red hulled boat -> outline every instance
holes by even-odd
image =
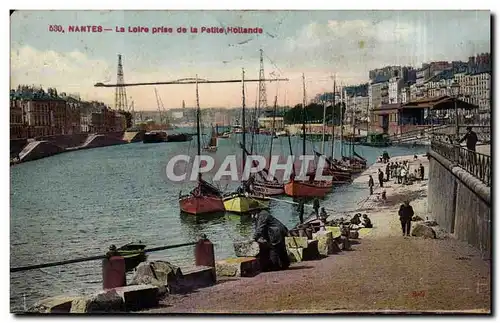
[[[220,212],[224,212],[225,208],[222,199],[222,192],[218,189],[204,180],[202,179],[201,172],[198,176],[197,186],[189,194],[185,195],[179,194],[179,205],[182,212],[194,215],[207,214]],[[201,142],[200,119],[200,111],[198,89],[198,84],[196,81],[197,120],[197,151],[198,155],[201,155]],[[195,80],[198,80],[197,75]]]
[[[182,212],[195,215],[211,213],[224,212],[225,210],[222,198],[222,193],[216,188],[202,179],[200,174],[198,182],[198,186],[188,194],[179,196],[179,204]]]

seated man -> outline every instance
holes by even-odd
[[[366,228],[373,228],[372,222],[371,221],[368,217],[367,214],[363,214],[362,219],[362,221],[361,225]]]
[[[353,218],[351,219],[350,223],[355,225],[359,225],[361,222],[360,218],[361,214],[360,213],[356,213],[358,214],[355,214]]]

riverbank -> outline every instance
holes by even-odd
[[[410,160],[411,172],[422,163],[426,176],[424,181],[406,186],[389,181],[385,183],[384,188],[376,187],[374,195],[368,196],[360,201],[358,212],[368,213],[375,227],[359,237],[359,243],[352,246],[353,250],[330,256],[321,260],[294,263],[289,270],[276,272],[262,273],[253,278],[229,279],[222,280],[217,284],[187,295],[170,295],[161,302],[161,307],[150,310],[144,313],[260,313],[264,312],[329,313],[368,311],[386,312],[387,310],[401,312],[444,311],[475,313],[487,313],[491,312],[490,263],[482,259],[478,251],[465,244],[450,238],[438,228],[434,227],[439,239],[428,239],[402,236],[397,211],[403,201],[409,198],[416,214],[425,220],[427,216],[427,185],[428,159],[420,155],[415,161],[412,156],[395,157],[391,161]],[[368,184],[368,174],[376,174],[380,167],[385,173],[385,164],[376,163],[354,181],[358,184]],[[384,189],[388,199],[384,202],[380,197]]]

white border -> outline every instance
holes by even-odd
[[[293,3],[289,2],[264,0],[242,1],[213,1],[207,2],[199,1],[154,1],[142,0],[138,2],[114,2],[114,4],[100,0],[72,1],[56,1],[47,0],[43,1],[8,1],[2,2],[2,14],[5,18],[9,8],[25,9],[131,9],[151,9],[155,8],[182,9],[294,9],[304,10],[309,9],[384,9],[388,10],[401,9],[418,9],[423,10],[442,9],[457,9],[461,10],[484,9],[495,12],[499,1],[486,1],[482,0],[470,1],[453,1],[454,8],[447,6],[447,2],[421,0],[408,2],[404,1],[346,1],[334,3],[322,0],[297,1]],[[8,98],[4,103],[2,111],[4,127],[0,128],[2,140],[2,158],[6,166],[2,168],[1,174],[3,186],[2,203],[3,208],[2,217],[4,225],[0,226],[2,231],[0,235],[3,239],[2,248],[2,259],[9,259],[9,219],[9,182],[8,149],[9,125]],[[8,42],[2,42],[3,47],[1,52],[4,64],[2,64],[2,84],[6,95],[9,87],[9,72],[10,38],[9,19],[2,19],[3,35],[7,35]],[[2,266],[2,292],[1,312],[8,321],[14,320],[13,316],[9,314],[10,310],[9,297],[10,280],[7,266]],[[356,317],[349,317],[348,319],[334,318],[339,321],[352,321]],[[179,321],[185,318],[169,317],[169,321]],[[152,320],[162,321],[166,318],[151,317]],[[104,318],[94,317],[93,320],[104,321]],[[496,123],[500,113],[496,112],[495,119]],[[251,318],[249,319],[268,320],[263,318]],[[234,316],[231,320],[240,320]],[[25,321],[34,321],[36,317]],[[69,320],[69,318],[60,318],[64,320]],[[496,51],[496,47],[492,52]]]

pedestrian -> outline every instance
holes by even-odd
[[[301,199],[299,203],[298,212],[299,210],[299,218],[300,224],[303,224],[304,222],[304,201]]]
[[[397,183],[400,184],[401,184],[402,174],[402,164],[398,164],[397,171]]]
[[[379,171],[378,174],[379,183],[380,187],[383,187],[383,184],[384,174],[381,169],[377,170]]]
[[[266,209],[262,211],[253,213],[252,217],[256,223],[255,228],[255,233],[253,237],[254,240],[260,243],[266,244],[269,248],[268,265],[265,271],[281,270],[286,269],[290,266],[288,254],[286,249],[285,238],[288,234],[288,229],[278,220],[270,214]]]
[[[413,208],[409,205],[409,201],[407,199],[401,206],[398,213],[403,233],[403,236],[410,236],[411,225],[411,221],[414,214]]]
[[[388,182],[390,178],[390,165],[389,162],[386,166],[386,176]]]
[[[419,167],[420,171],[420,176],[421,180],[424,180],[424,167],[421,163]]]
[[[368,185],[369,185],[370,195],[374,194],[373,193],[374,181],[371,174],[370,176],[369,174],[369,178]]]
[[[466,145],[467,149],[475,152],[476,150],[476,145],[478,141],[478,139],[477,135],[473,130],[472,132],[472,127],[468,126],[466,135],[458,142],[461,143],[464,141],[466,141]]]
[[[402,184],[406,184],[407,176],[407,169],[404,165],[401,169],[401,176]]]
[[[313,208],[315,213],[317,217],[319,217],[319,213],[320,205],[319,201],[316,197],[313,202]]]

